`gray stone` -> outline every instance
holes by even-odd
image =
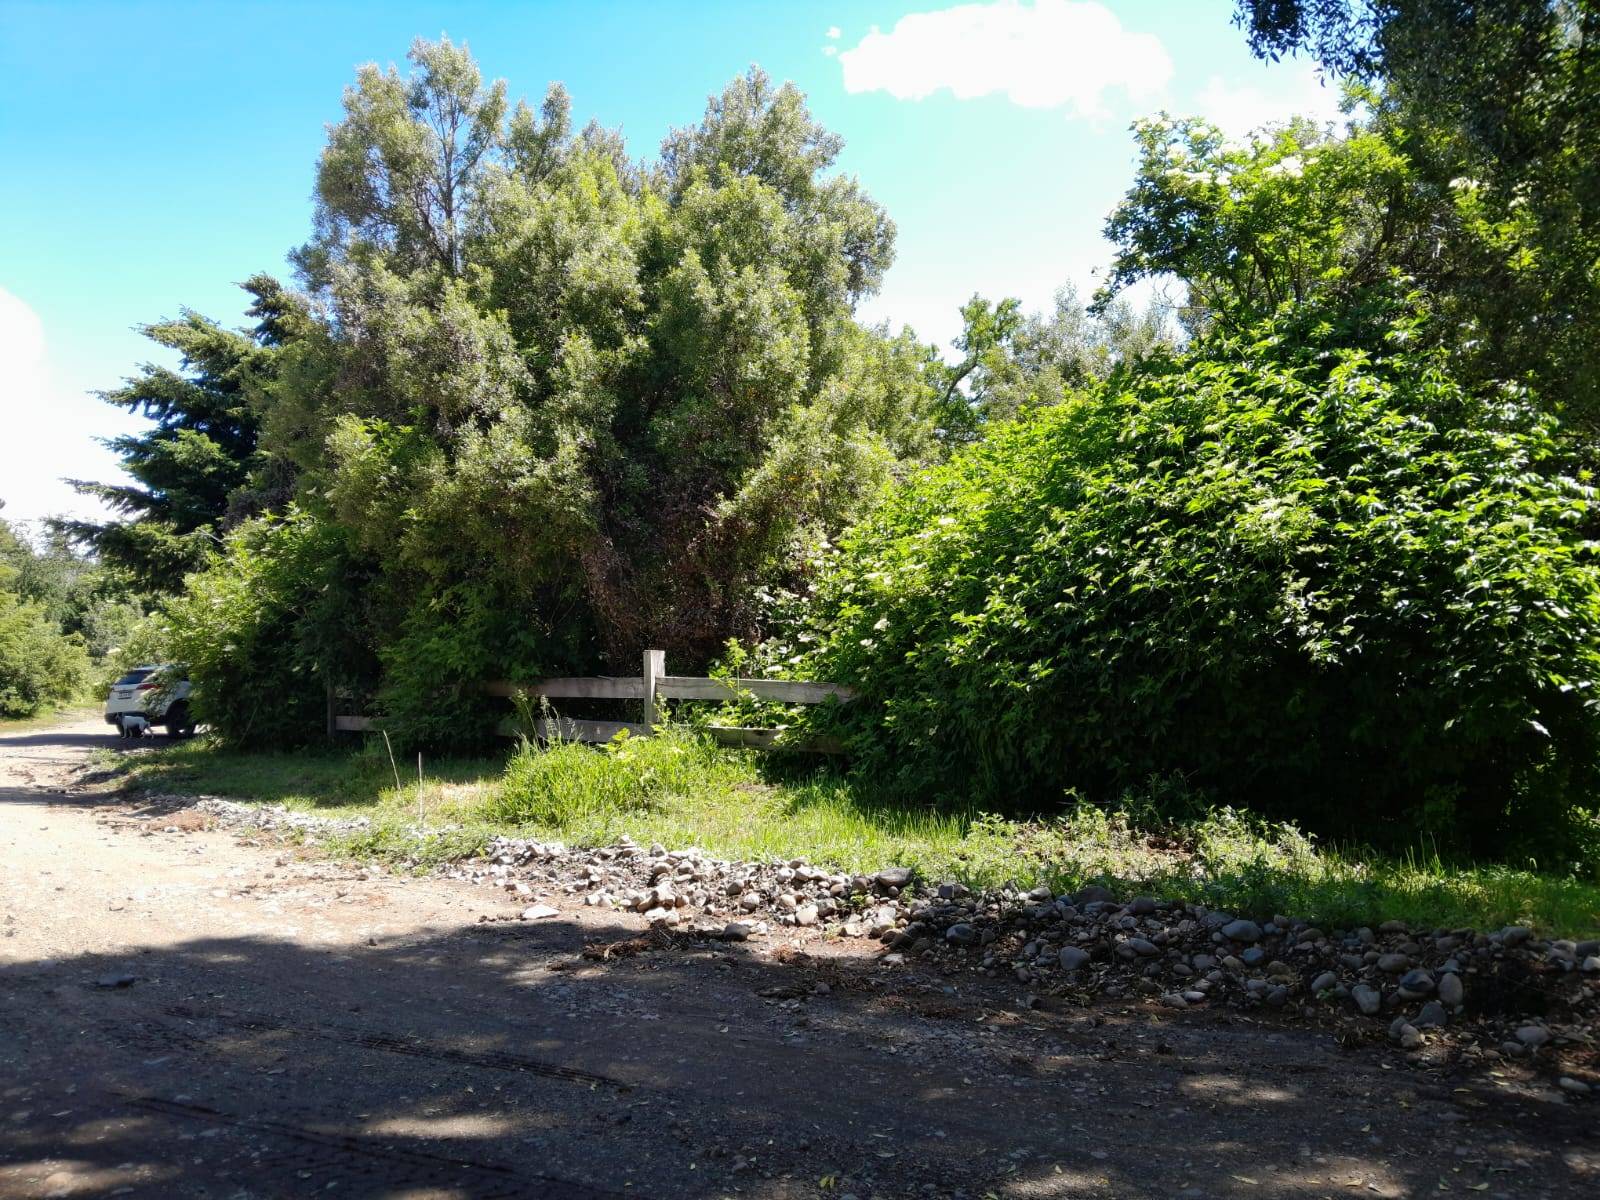
[[[968,945],[976,943],[980,936],[976,928],[970,924],[964,923],[957,923],[948,928],[945,935],[946,939],[954,944]]]
[[[1139,896],[1132,899],[1127,907],[1128,912],[1137,916],[1155,914],[1157,906],[1153,898],[1146,896]]]
[[[1516,1038],[1522,1045],[1531,1049],[1540,1047],[1549,1041],[1551,1036],[1548,1030],[1541,1026],[1535,1025],[1528,1025],[1518,1028],[1515,1033]]]
[[[1458,974],[1443,974],[1439,980],[1437,986],[1438,997],[1442,1003],[1452,1008],[1460,1006],[1464,1000],[1464,986]]]
[[[1362,983],[1354,986],[1351,991],[1351,996],[1359,1011],[1368,1016],[1376,1015],[1380,1011],[1382,999],[1381,995],[1377,990],[1366,984]]]
[[[819,916],[818,907],[814,904],[804,904],[797,908],[794,915],[796,926],[811,926],[816,924]]]
[[[522,920],[532,920],[549,918],[559,916],[559,910],[546,904],[537,904],[523,910],[520,915]]]
[[[1221,933],[1227,938],[1234,941],[1249,942],[1258,942],[1262,936],[1262,929],[1255,923],[1248,920],[1240,919],[1228,923],[1221,928]]]
[[[1258,946],[1250,946],[1241,953],[1240,957],[1244,965],[1251,967],[1260,965],[1266,958],[1266,951]]]
[[[1558,1086],[1565,1091],[1577,1095],[1586,1095],[1590,1093],[1592,1087],[1588,1084],[1571,1076],[1563,1076],[1558,1079]]]
[[[1378,968],[1387,973],[1398,974],[1408,969],[1411,961],[1407,955],[1396,953],[1388,953],[1380,956],[1377,961]]]
[[[1443,1005],[1436,1000],[1432,1000],[1423,1005],[1415,1022],[1418,1027],[1423,1028],[1443,1027],[1448,1021],[1448,1014]]]
[[[722,934],[724,939],[732,941],[743,941],[748,939],[754,927],[749,923],[737,921],[731,921],[725,925]]]
[[[898,867],[892,867],[879,871],[874,877],[875,882],[884,887],[901,888],[910,882],[912,872],[910,868]]]
[[[1146,939],[1136,937],[1127,939],[1120,945],[1119,950],[1126,952],[1123,956],[1153,957],[1159,953],[1158,947]]]
[[[1398,982],[1402,990],[1418,995],[1425,995],[1434,991],[1436,985],[1432,974],[1426,970],[1418,968],[1406,972]]]
[[[1108,902],[1113,898],[1110,890],[1098,885],[1088,885],[1073,895],[1072,900],[1074,904],[1081,905],[1097,902]]]
[[[1090,953],[1078,947],[1069,946],[1062,949],[1058,956],[1061,967],[1065,970],[1070,971],[1076,970],[1088,963],[1091,957]]]
[[[1326,992],[1332,991],[1338,984],[1338,977],[1333,971],[1327,971],[1316,977],[1311,986],[1311,992],[1314,996]]]
[[[1516,947],[1525,943],[1531,938],[1531,930],[1526,927],[1516,926],[1508,926],[1500,931],[1501,945],[1509,947]]]
[[[1408,1051],[1417,1049],[1424,1043],[1420,1031],[1410,1024],[1404,1024],[1397,1039],[1401,1048]]]
[[[1600,973],[1600,955],[1590,955],[1583,960],[1580,969],[1585,973]]]

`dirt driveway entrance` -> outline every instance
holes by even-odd
[[[1508,1094],[1488,1078],[1446,1078],[1414,1070],[1380,1048],[1340,1049],[1326,1033],[1229,1015],[1119,1006],[1057,1012],[1028,1011],[1005,985],[882,965],[867,953],[813,956],[786,948],[685,942],[599,959],[582,957],[586,945],[639,942],[640,922],[573,904],[540,923],[480,923],[515,905],[501,893],[438,879],[406,880],[244,843],[180,810],[152,811],[71,791],[71,775],[95,747],[117,744],[98,722],[0,737],[0,1196],[808,1197],[1323,1196],[1593,1196],[1600,1187],[1600,1144],[1591,1109]]]

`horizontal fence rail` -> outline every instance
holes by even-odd
[[[665,674],[663,650],[646,650],[641,677],[560,677],[528,682],[490,681],[481,686],[485,694],[503,699],[642,700],[644,720],[635,722],[569,718],[564,716],[540,717],[533,722],[533,733],[541,739],[605,744],[621,734],[648,736],[664,719],[661,700],[724,702],[752,697],[771,702],[807,706],[833,701],[849,703],[857,693],[847,686],[821,682],[763,679],[719,679]],[[711,725],[704,731],[719,744],[763,750],[790,749],[829,754],[843,753],[844,747],[836,738],[814,737],[792,743],[783,740],[786,729]],[[330,691],[328,733],[377,731],[381,727],[373,718],[356,715],[336,715],[335,698]],[[509,718],[498,725],[499,734],[518,737],[527,731]]]
[[[662,675],[657,682],[656,695],[661,698],[706,701],[727,701],[749,696],[764,700],[797,705],[815,705],[832,698],[847,701],[854,698],[854,690],[843,685],[802,681],[759,679],[728,680],[703,677]],[[571,677],[521,684],[508,681],[493,681],[484,685],[484,691],[491,696],[510,698],[525,696],[532,698],[603,699],[645,699],[647,683],[643,677]]]

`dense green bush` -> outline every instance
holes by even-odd
[[[195,687],[193,704],[197,718],[226,740],[257,746],[297,745],[319,738],[325,733],[327,685],[342,687],[366,674],[363,648],[371,643],[356,590],[363,578],[337,527],[296,509],[283,518],[246,522],[228,538],[226,553],[205,571],[190,576],[184,593],[167,604],[168,649],[174,661],[186,665]]]
[[[1036,809],[1058,803],[1069,787],[1103,799],[1175,773],[1216,798],[1375,840],[1414,840],[1422,830],[1469,845],[1569,855],[1595,782],[1600,619],[1589,488],[1559,473],[1552,424],[1510,390],[1469,394],[1430,352],[1414,351],[1423,317],[1387,298],[1334,324],[1309,307],[1234,339],[1203,341],[1184,357],[1114,376],[1105,386],[1012,426],[915,480],[851,533],[816,599],[819,642],[802,669],[860,688],[864,701],[845,714],[866,767],[921,793],[974,792],[988,800]]]
[[[4,578],[0,576],[0,717],[30,717],[49,705],[64,703],[78,695],[87,683],[90,666],[88,654],[80,638],[63,634],[38,605],[22,600],[4,587]]]

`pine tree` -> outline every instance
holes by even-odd
[[[222,527],[265,506],[256,485],[269,466],[257,447],[260,419],[253,397],[271,373],[277,349],[293,337],[304,313],[299,300],[268,276],[258,275],[242,285],[255,299],[248,313],[258,322],[252,331],[231,330],[187,308],[179,318],[146,325],[142,332],[154,342],[181,354],[179,370],[147,363],[120,387],[101,393],[103,400],[155,422],[149,431],[104,440],[119,456],[132,485],[70,480],[79,493],[101,499],[121,518],[107,521],[59,520],[54,526],[76,542],[91,548],[102,562],[125,570],[139,586],[161,591],[177,591],[185,574],[201,565]]]

